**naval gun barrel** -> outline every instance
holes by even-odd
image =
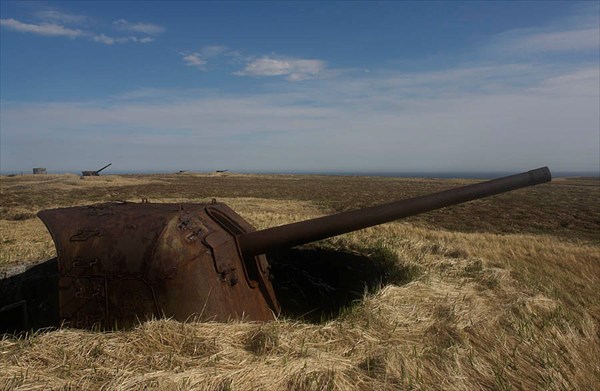
[[[113,164],[111,163],[110,163],[105,166],[96,171],[96,174],[100,173],[102,171],[111,165]]]
[[[272,249],[290,247],[315,241],[388,222],[445,207],[518,189],[551,181],[551,172],[546,166],[531,171],[452,189],[417,197],[365,208],[353,211],[345,212],[238,235],[237,239],[239,247],[245,256],[252,256],[262,254]]]

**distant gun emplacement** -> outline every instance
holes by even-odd
[[[112,163],[110,163],[105,166],[99,169],[100,170],[90,171],[82,171],[82,176],[99,176],[99,173],[108,167],[112,165]]]
[[[143,203],[119,202],[45,210],[37,213],[50,232],[57,250],[57,258],[46,262],[48,269],[36,274],[41,280],[31,279],[20,282],[15,279],[5,281],[5,291],[0,288],[0,330],[27,330],[31,328],[64,325],[77,328],[100,329],[128,328],[148,319],[167,317],[177,320],[222,321],[241,319],[252,321],[267,321],[275,319],[282,310],[271,281],[272,271],[266,256],[276,250],[304,244],[430,211],[551,181],[550,169],[543,167],[531,171],[412,198],[274,227],[258,230],[223,203]],[[36,287],[43,287],[48,275],[54,275],[52,290],[41,295]],[[45,310],[45,319],[35,320]]]

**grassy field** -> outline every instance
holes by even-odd
[[[147,322],[132,330],[106,333],[64,329],[17,338],[6,335],[0,342],[0,389],[35,390],[121,389],[192,390],[599,390],[600,384],[600,180],[592,178],[558,178],[551,183],[473,202],[332,238],[274,257],[275,286],[286,311],[275,322],[181,323],[165,319]],[[212,197],[224,201],[259,229],[335,212],[447,189],[475,181],[290,175],[185,174],[109,176],[81,179],[74,175],[0,177],[0,266],[4,267],[51,258],[55,253],[49,234],[35,215],[41,209],[119,200],[139,201],[143,197],[155,202],[209,201]],[[300,278],[310,272],[325,280],[337,270],[348,283],[337,290],[353,291],[316,316],[298,316],[333,294],[312,291]],[[348,269],[349,264],[366,268],[378,264],[385,272],[371,282]],[[307,300],[298,306],[299,290]]]

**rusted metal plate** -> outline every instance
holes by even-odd
[[[264,256],[243,259],[236,242],[236,235],[255,229],[224,204],[188,204],[110,203],[83,207],[65,208],[43,211],[38,214],[49,229],[57,248],[59,276],[59,310],[61,319],[72,327],[91,328],[109,328],[128,327],[146,319],[163,316],[183,320],[195,317],[201,320],[215,320],[224,321],[229,319],[270,320],[280,311],[269,278],[269,273]]]

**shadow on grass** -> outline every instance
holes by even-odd
[[[53,258],[27,268],[23,271],[10,276],[0,275],[0,336],[5,333],[18,333],[28,331],[35,331],[46,328],[59,327],[58,306],[58,266],[57,259]]]
[[[407,267],[398,262],[396,254],[382,247],[370,249],[368,256],[353,252],[324,249],[313,249],[293,248],[269,254],[274,289],[282,309],[281,316],[315,323],[322,322],[335,318],[363,297],[365,293],[374,293],[387,284],[401,285],[410,282],[420,274],[416,267]]]
[[[294,248],[280,251],[269,255],[274,289],[282,308],[282,316],[316,323],[335,318],[363,297],[365,293],[373,293],[387,284],[402,285],[415,279],[420,273],[417,267],[407,267],[398,262],[396,254],[384,247],[367,248],[368,256],[354,252],[314,248]],[[23,272],[9,276],[0,276],[0,335],[54,328],[59,326],[58,307],[58,277],[57,258],[29,267]]]

